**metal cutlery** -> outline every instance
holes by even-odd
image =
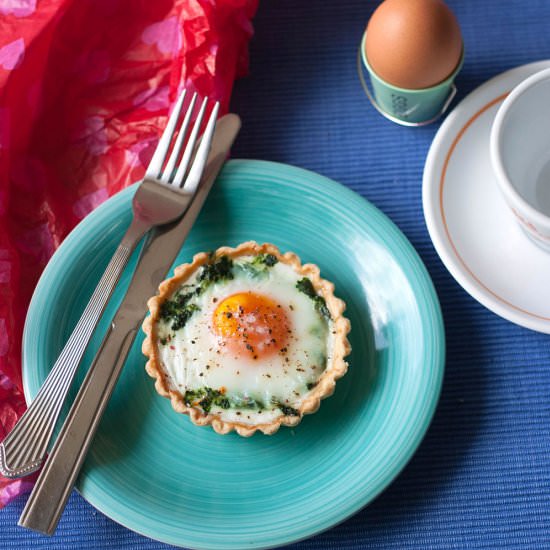
[[[218,121],[206,170],[196,194],[184,216],[179,221],[156,229],[147,247],[143,249],[138,265],[123,301],[114,317],[110,328],[89,370],[57,439],[19,520],[19,525],[47,534],[54,532],[67,500],[81,468],[102,416],[135,337],[145,316],[147,299],[154,294],[176,257],[198,214],[240,128],[240,119],[235,115],[227,115]]]
[[[57,420],[76,371],[95,328],[132,253],[142,238],[151,228],[171,222],[180,217],[187,209],[197,189],[207,158],[219,107],[217,102],[209,117],[204,136],[197,147],[200,126],[204,118],[208,99],[204,99],[190,133],[188,132],[196,100],[195,93],[184,115],[182,114],[185,96],[184,91],[178,99],[150,163],[145,176],[134,196],[132,204],[133,218],[128,228],[74,329],[39,392],[25,413],[0,445],[0,471],[5,477],[15,478],[27,475],[41,467]]]

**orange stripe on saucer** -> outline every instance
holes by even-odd
[[[460,130],[454,139],[445,158],[440,180],[439,198],[440,208],[443,223],[448,240],[456,256],[465,269],[476,282],[491,295],[511,308],[524,314],[546,321],[550,321],[550,318],[539,315],[518,307],[499,295],[489,288],[477,277],[466,263],[459,253],[452,239],[448,226],[443,203],[443,193],[448,166],[456,147],[470,126],[484,113],[496,104],[504,100],[509,93],[507,92],[490,101],[485,105],[472,116]]]

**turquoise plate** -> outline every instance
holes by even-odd
[[[188,262],[194,253],[251,239],[273,243],[319,265],[323,276],[336,283],[336,294],[347,302],[347,315],[352,322],[350,370],[338,383],[335,394],[323,402],[317,414],[308,416],[294,429],[284,428],[271,437],[259,434],[247,439],[234,434],[220,436],[211,429],[192,425],[187,417],[173,412],[168,400],[157,395],[152,380],[145,374],[140,335],[133,347],[78,481],[79,492],[97,509],[128,528],[160,541],[191,548],[230,549],[275,547],[309,537],[342,521],[374,499],[402,470],[426,432],[438,400],[444,368],[444,332],[438,300],[426,270],[409,242],[387,217],[357,194],[322,176],[290,166],[258,161],[230,161],[225,167],[176,263]],[[131,198],[135,186],[116,195],[88,216],[67,238],[48,264],[32,298],[24,334],[24,385],[27,398],[33,398],[77,320],[130,219]],[[127,272],[106,313],[113,314],[130,279]],[[96,335],[84,360],[87,368],[101,340]]]

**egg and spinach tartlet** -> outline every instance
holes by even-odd
[[[320,278],[319,268],[311,263],[302,265],[297,255],[289,252],[282,254],[275,245],[246,242],[235,248],[223,247],[214,252],[194,255],[193,262],[176,267],[174,276],[161,283],[158,295],[148,301],[150,314],[142,325],[147,336],[143,344],[143,352],[149,358],[145,369],[156,381],[155,386],[158,393],[169,398],[175,411],[188,415],[196,425],[211,425],[217,433],[227,433],[233,429],[242,436],[252,435],[256,430],[272,435],[282,425],[292,426],[298,424],[304,414],[313,413],[319,408],[320,400],[333,393],[336,380],[346,373],[348,365],[344,358],[351,352],[347,336],[351,325],[343,315],[345,303],[334,296],[334,284]]]

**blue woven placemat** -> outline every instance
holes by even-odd
[[[366,21],[377,3],[356,0],[320,2],[282,0],[262,3],[255,21],[256,35],[251,44],[251,75],[236,84],[232,109],[243,117],[243,128],[233,152],[234,157],[274,160],[311,169],[347,185],[371,201],[394,220],[418,250],[431,275],[440,298],[446,326],[448,359],[442,395],[432,426],[408,467],[375,502],[335,528],[291,547],[296,549],[439,548],[550,548],[550,337],[518,327],[491,314],[462,290],[445,269],[432,247],[422,214],[421,183],[425,157],[438,125],[415,129],[396,126],[377,115],[364,96],[356,72],[356,52]],[[462,27],[466,53],[465,65],[458,78],[459,99],[487,79],[511,67],[550,57],[550,3],[546,0],[448,0]],[[15,526],[26,499],[21,497],[0,512],[0,548],[122,548],[160,549],[169,547],[134,534],[101,515],[74,492],[54,538],[48,538],[25,531]]]

